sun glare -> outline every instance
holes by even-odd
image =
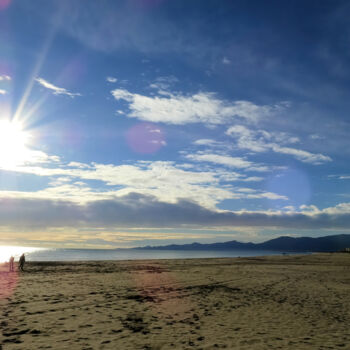
[[[25,162],[27,155],[28,151],[27,144],[29,140],[30,135],[25,131],[20,123],[12,122],[3,119],[0,123],[0,167],[11,167],[19,165]]]
[[[15,246],[0,246],[0,263],[7,262],[12,255],[15,259],[17,261],[20,255],[23,253],[27,254],[30,253],[41,250],[42,248],[29,247]]]

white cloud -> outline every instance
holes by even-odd
[[[107,78],[106,76],[106,81],[111,83],[115,83],[119,80],[118,79],[114,77],[108,76]]]
[[[237,142],[235,146],[242,149],[247,149],[256,152],[262,152],[267,151],[268,147],[267,148],[266,143],[261,141],[261,139],[256,139],[255,136],[255,132],[242,125],[236,125],[229,128],[226,133],[227,135],[235,137]]]
[[[73,93],[64,88],[58,87],[41,78],[37,78],[36,80],[39,84],[48,89],[52,91],[54,95],[65,95],[69,96],[73,98],[76,96],[81,96],[81,94],[79,93]]]
[[[140,161],[130,165],[120,165],[72,162],[65,164],[56,156],[51,156],[39,151],[34,151],[33,156],[23,165],[8,167],[3,170],[46,177],[50,178],[49,186],[36,192],[0,191],[0,197],[25,198],[35,198],[61,200],[66,200],[81,203],[97,200],[106,200],[134,193],[153,196],[159,200],[168,203],[172,203],[185,198],[195,202],[206,208],[215,208],[217,204],[226,199],[241,199],[266,198],[271,195],[266,192],[254,189],[249,194],[239,191],[239,187],[233,187],[232,182],[240,182],[259,181],[261,178],[247,176],[233,171],[220,168],[205,171],[197,169],[187,164],[178,164],[168,161]],[[198,161],[214,162],[234,168],[243,169],[254,165],[242,158],[238,158],[202,154],[203,159],[198,157]],[[89,180],[102,182],[98,190],[89,186]],[[285,199],[276,193],[274,198]]]
[[[151,85],[150,83],[150,87],[154,89],[157,89],[159,94],[171,96],[171,95],[172,94],[167,91],[171,86],[179,81],[175,76],[171,75],[171,76],[158,77]]]
[[[159,122],[171,124],[180,125],[191,123],[202,123],[210,125],[223,124],[227,123],[236,118],[241,118],[250,122],[255,122],[264,117],[275,113],[279,110],[285,108],[284,104],[270,106],[264,105],[260,106],[248,101],[236,101],[232,102],[219,99],[214,93],[202,92],[193,95],[175,94],[166,92],[167,96],[160,94],[157,96],[148,96],[132,93],[125,89],[116,89],[111,92],[116,100],[123,100],[127,102],[130,110],[127,116],[143,120],[153,122]]]
[[[302,150],[296,149],[289,147],[282,147],[278,145],[274,144],[270,146],[272,150],[277,153],[288,154],[293,156],[297,159],[303,162],[312,164],[316,165],[331,161],[333,160],[328,156],[326,156],[322,154],[317,154]]]
[[[283,167],[271,167],[251,162],[241,157],[235,157],[213,153],[198,152],[194,154],[186,154],[185,157],[193,161],[200,162],[206,162],[215,164],[219,164],[224,166],[232,168],[243,169],[246,171],[265,172],[269,171],[273,169],[279,169]]]
[[[71,161],[73,162],[69,162],[68,165],[69,167],[73,167],[81,169],[87,169],[91,168],[91,166],[87,164],[79,162],[77,162]]]
[[[346,202],[344,203],[340,203],[332,207],[328,207],[321,210],[317,206],[313,205],[304,205],[300,206],[300,209],[302,213],[318,214],[328,214],[332,215],[341,214],[350,214],[350,202]]]
[[[5,81],[10,81],[11,79],[11,77],[7,75],[0,75],[0,81],[7,80]]]
[[[223,145],[223,143],[212,139],[199,139],[193,142],[194,145],[203,146],[207,146],[212,147],[219,146]]]
[[[272,151],[276,153],[286,154],[290,155],[303,162],[317,165],[333,160],[328,156],[317,153],[313,153],[303,150],[287,146],[284,145],[289,144],[294,144],[300,142],[299,138],[290,135],[282,132],[268,132],[264,130],[253,130],[241,125],[236,125],[229,128],[226,132],[226,134],[235,138],[237,142],[236,146],[241,149],[247,149],[256,152],[263,152]]]
[[[253,189],[249,188],[240,188],[236,191],[240,192],[249,193],[254,193],[255,191]]]
[[[348,180],[350,179],[350,175],[328,175],[328,178],[335,178],[339,180]]]
[[[258,182],[264,180],[264,178],[255,176],[251,176],[253,177],[248,177],[241,180],[241,181],[250,182]]]
[[[4,95],[7,94],[7,91],[3,89],[0,89],[0,95]]]
[[[348,202],[346,203],[340,203],[333,207],[329,207],[324,209],[320,211],[321,213],[334,214],[346,214],[350,213],[350,203]],[[317,209],[316,212],[318,212]]]
[[[265,193],[261,193],[259,197],[255,197],[256,198],[266,198],[272,200],[276,200],[280,199],[284,200],[288,200],[288,197],[274,193],[270,192],[263,192]],[[250,197],[253,198],[255,198],[254,197]]]
[[[198,153],[196,154],[189,154],[185,157],[193,161],[206,162],[207,162],[224,165],[229,167],[242,169],[243,168],[247,168],[252,167],[253,163],[244,159],[240,157],[233,157],[220,155],[216,154],[207,153]]]

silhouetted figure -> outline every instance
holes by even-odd
[[[25,259],[24,253],[20,256],[19,261],[19,267],[20,271],[24,271],[24,267]]]
[[[12,272],[14,271],[14,258],[12,255],[9,260],[9,271]]]

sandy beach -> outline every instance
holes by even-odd
[[[165,260],[103,262],[45,263],[26,263],[25,273],[8,273],[6,264],[1,266],[0,281],[1,290],[0,339],[1,349],[189,349],[350,349],[350,254],[315,254],[299,256],[281,256],[249,258]]]

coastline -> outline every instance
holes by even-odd
[[[107,261],[156,260],[161,259],[163,260],[201,258],[225,258],[248,257],[264,256],[277,255],[308,254],[311,252],[300,251],[266,250],[240,250],[236,249],[224,250],[172,250],[124,249],[75,249],[68,248],[60,249],[47,249],[33,250],[29,252],[28,253],[23,246],[20,254],[13,254],[17,262],[19,257],[24,252],[27,262],[56,261]],[[8,254],[6,257],[3,253],[1,260],[7,262],[12,254]]]
[[[10,274],[1,266],[0,280],[1,286],[0,343],[3,349],[116,349],[215,349],[219,348],[236,349],[321,349],[344,348],[350,343],[350,297],[348,292],[350,284],[350,254],[319,253],[319,254],[230,258],[182,259],[67,262],[30,262],[25,265],[26,272]]]

